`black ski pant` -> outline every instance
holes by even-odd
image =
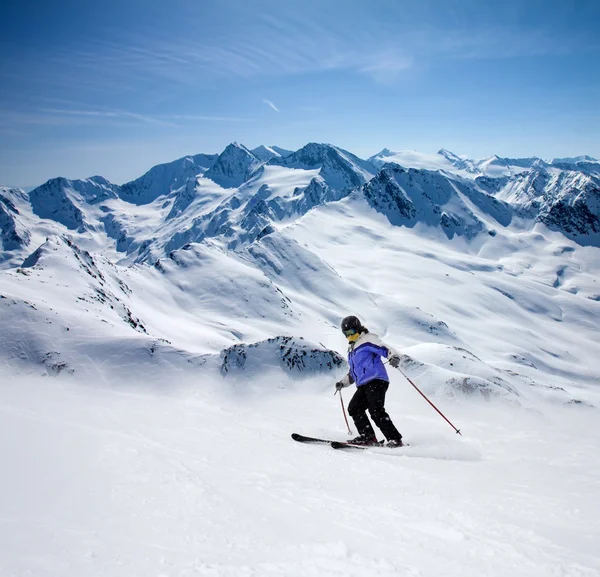
[[[348,406],[348,411],[351,416],[360,435],[368,438],[372,438],[376,436],[366,412],[368,410],[371,417],[374,422],[384,435],[388,441],[395,440],[401,440],[402,437],[394,425],[384,407],[385,397],[389,383],[383,380],[376,379],[358,387]]]

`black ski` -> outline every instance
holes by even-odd
[[[316,438],[304,436],[294,432],[291,436],[295,441],[303,443],[322,444],[330,444],[335,441],[330,440],[326,439]]]
[[[323,444],[331,446],[334,449],[345,450],[365,450],[371,448],[386,448],[385,442],[381,441],[373,445],[359,445],[347,442],[303,436],[297,433],[293,433],[291,436],[295,441],[303,443],[314,444]],[[409,444],[404,444],[405,448]]]
[[[375,447],[384,447],[383,441],[376,444],[370,445],[359,445],[346,442],[342,442],[332,441],[330,444],[332,448],[336,449],[357,450],[364,450]]]
[[[379,448],[396,449],[411,446],[407,443],[405,443],[400,447],[390,447],[386,445],[384,441],[377,442],[376,444],[370,445],[361,445],[353,444],[348,442],[344,442],[332,441],[330,444],[332,448],[336,449],[345,450],[365,450],[375,448]]]

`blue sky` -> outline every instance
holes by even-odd
[[[58,175],[79,179],[99,173],[118,184],[137,177],[155,164],[198,152],[220,152],[229,142],[238,141],[252,148],[263,143],[294,149],[312,141],[333,143],[366,158],[384,147],[434,152],[443,147],[473,157],[497,155],[550,157],[588,154],[600,158],[600,1],[509,1],[304,0],[188,1],[126,0],[40,1],[23,0],[2,3],[0,17],[0,185],[32,186]]]

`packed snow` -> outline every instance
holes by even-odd
[[[99,386],[73,381],[38,379],[2,380],[0,453],[2,461],[0,572],[4,575],[143,576],[346,575],[485,575],[494,576],[599,575],[600,563],[598,552],[600,471],[597,450],[600,439],[595,409],[548,407],[531,413],[514,406],[435,400],[462,429],[464,438],[458,437],[398,375],[394,375],[387,408],[412,446],[403,449],[342,453],[325,446],[300,445],[289,438],[291,430],[343,439],[346,433],[339,402],[324,379],[291,383],[279,375],[232,383],[213,382],[191,372],[185,385],[178,373],[158,384],[133,378]]]

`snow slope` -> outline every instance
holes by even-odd
[[[480,174],[479,172],[473,165],[472,161],[462,159],[456,155],[442,149],[436,154],[428,154],[415,151],[392,151],[386,148],[379,153],[369,158],[369,161],[379,168],[382,168],[386,164],[391,163],[398,164],[403,167],[408,168],[431,170],[441,170],[454,173],[462,174],[466,176],[470,173]]]
[[[156,167],[127,189],[95,177],[81,182],[58,178],[31,194],[1,188],[0,353],[0,575],[36,576],[259,575],[526,575],[600,575],[598,491],[600,487],[599,441],[600,259],[596,233],[598,186],[592,170],[532,164],[521,172],[498,178],[468,171],[477,165],[446,151],[437,155],[455,169],[385,165],[380,169],[332,145],[309,145],[284,158],[262,159],[236,143],[217,157],[198,155]],[[344,439],[348,435],[333,384],[347,369],[340,319],[356,313],[372,331],[401,352],[401,369],[464,433],[459,438],[398,371],[391,371],[387,408],[411,447],[348,454],[292,442],[290,432]]]
[[[387,407],[413,445],[393,452],[340,453],[327,447],[301,445],[288,438],[292,429],[344,439],[345,433],[338,400],[317,380],[281,390],[282,380],[264,379],[227,387],[206,380],[184,383],[180,376],[149,391],[149,384],[112,382],[112,389],[60,381],[25,379],[0,384],[0,453],[2,460],[0,571],[3,575],[53,575],[131,577],[153,575],[237,576],[242,575],[313,576],[479,575],[500,576],[599,575],[600,559],[597,549],[600,477],[597,449],[600,440],[596,412],[576,407],[534,414],[473,403],[442,403],[442,407],[463,428],[464,438],[458,438],[399,378],[394,380]]]

